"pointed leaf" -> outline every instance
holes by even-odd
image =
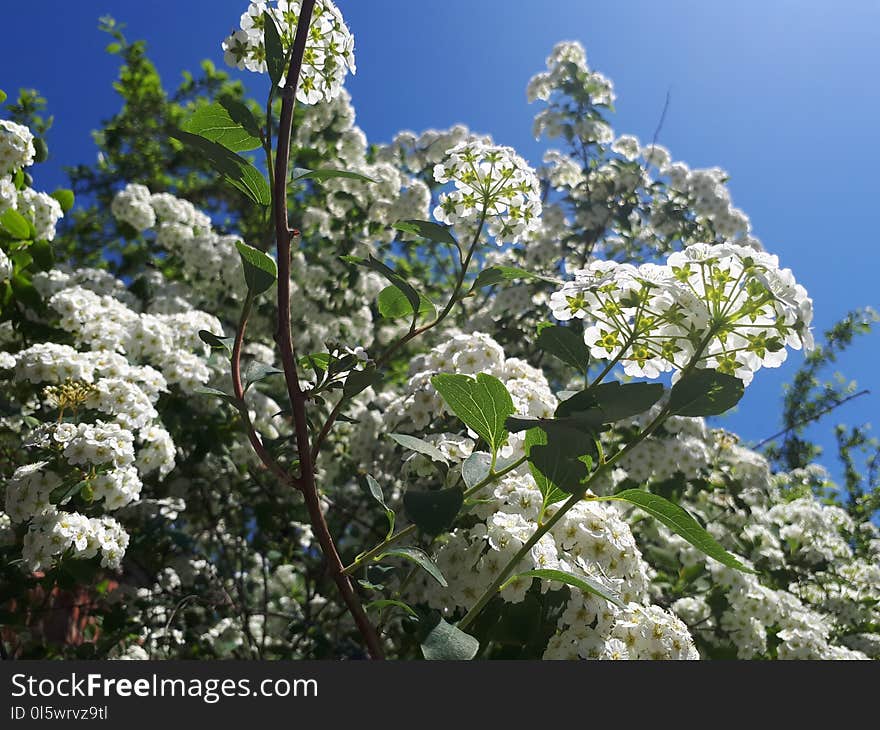
[[[576,394],[560,403],[555,415],[561,417],[580,415],[587,416],[598,424],[612,423],[638,415],[648,410],[663,396],[664,388],[662,384],[641,382],[623,384],[612,380]]]
[[[231,354],[230,344],[234,341],[234,337],[225,337],[219,336],[207,330],[199,330],[198,333],[199,338],[206,344],[213,348],[220,349],[224,349]]]
[[[520,268],[507,266],[494,266],[483,270],[477,277],[472,286],[472,291],[483,287],[500,283],[504,281],[516,279],[535,279],[556,284],[562,283],[558,280],[546,277],[530,272]]]
[[[669,407],[672,413],[682,416],[706,416],[722,414],[738,403],[744,392],[744,383],[739,379],[712,369],[696,369],[673,385],[670,396]]]
[[[460,374],[441,373],[432,377],[431,382],[449,407],[465,424],[483,438],[490,446],[494,454],[503,444],[508,436],[504,421],[514,413],[514,406],[510,395],[503,383],[493,376],[483,373],[478,374],[476,379]]]
[[[236,241],[235,245],[240,255],[244,269],[245,278],[249,291],[255,296],[260,294],[272,287],[277,279],[277,266],[276,261],[263,252],[240,241]]]
[[[452,235],[448,226],[428,221],[410,219],[394,223],[392,227],[403,232],[414,234],[435,242],[452,245],[457,245],[457,241]]]
[[[312,179],[319,182],[334,178],[342,178],[353,179],[365,182],[376,183],[377,181],[360,173],[338,169],[318,169],[310,170],[303,168],[294,168],[291,182],[295,182],[307,179]]]
[[[412,617],[418,617],[417,612],[407,604],[399,600],[387,599],[380,599],[367,604],[363,607],[366,611],[373,610],[381,611],[388,607],[396,607],[403,610]]]
[[[679,506],[658,495],[637,489],[628,489],[603,499],[610,500],[625,501],[637,506],[657,519],[678,535],[707,555],[730,567],[745,572],[756,573],[744,565],[735,557],[726,551],[695,519]]]
[[[423,440],[413,436],[404,434],[389,434],[389,437],[405,448],[427,456],[431,459],[446,464],[450,463],[448,458],[435,446]]]
[[[390,319],[411,318],[413,314],[413,307],[407,297],[396,285],[392,284],[381,291],[378,297],[377,304],[379,312],[383,317]],[[420,303],[418,311],[419,318],[428,319],[433,317],[436,311],[434,305],[424,296],[420,294]]]
[[[259,128],[250,111],[245,105],[231,99],[227,99],[199,107],[182,126],[183,130],[217,143],[234,152],[253,150],[259,148],[262,144],[259,135]]]
[[[587,465],[580,458],[590,452],[595,448],[590,437],[582,432],[556,426],[550,433],[541,428],[533,428],[526,432],[525,450],[529,460],[529,468],[544,499],[544,507],[562,500],[576,492],[589,473]],[[589,439],[590,447],[585,444]]]
[[[387,550],[382,555],[378,556],[377,561],[387,557],[399,557],[410,561],[416,564],[423,569],[443,587],[448,587],[447,581],[437,566],[425,552],[419,548],[410,546],[406,547],[398,547]]]
[[[594,579],[584,576],[577,576],[564,571],[552,569],[536,569],[514,575],[505,583],[501,590],[508,584],[518,579],[531,577],[546,580],[560,582],[579,589],[584,592],[595,595],[621,608],[626,608],[616,591]]]
[[[403,497],[404,509],[407,516],[422,532],[431,535],[437,535],[447,530],[457,516],[463,504],[463,490],[454,487],[440,490],[424,490],[420,491],[408,490]]]
[[[278,86],[286,73],[287,58],[284,51],[280,35],[273,16],[268,12],[263,12],[264,32],[264,44],[267,68],[273,87]]]
[[[245,382],[246,380],[245,390],[255,383],[273,375],[283,374],[283,371],[271,365],[253,360],[249,365],[245,375]]]
[[[395,524],[395,513],[387,506],[381,486],[378,483],[372,476],[368,474],[366,480],[367,487],[372,497],[381,505],[385,512],[389,524],[389,528],[385,539],[390,538],[393,533]]]
[[[256,203],[264,207],[271,204],[271,192],[264,175],[246,160],[222,145],[195,134],[182,130],[173,130],[170,135],[198,152],[210,162],[214,170],[224,177],[227,181]]]
[[[535,344],[542,350],[551,354],[570,365],[580,372],[586,372],[590,359],[589,349],[584,342],[583,336],[574,331],[572,327],[553,325],[541,328]]]

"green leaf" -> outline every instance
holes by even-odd
[[[679,506],[658,495],[637,489],[629,489],[602,499],[609,500],[625,501],[637,506],[657,519],[678,535],[705,554],[732,568],[745,572],[752,573],[757,572],[748,568],[722,547],[695,519]]]
[[[578,416],[584,424],[588,420],[599,424],[612,423],[638,415],[648,410],[663,396],[664,388],[662,384],[640,382],[623,384],[613,381],[602,384],[581,392],[561,402],[557,408],[555,415],[561,418],[568,416]]]
[[[33,145],[35,150],[34,161],[36,163],[41,163],[48,159],[49,153],[48,146],[44,139],[36,136],[33,140]]]
[[[421,644],[421,649],[426,660],[472,660],[479,650],[479,641],[472,636],[449,624],[441,618],[437,624],[431,630]]]
[[[60,504],[72,497],[88,484],[88,479],[79,479],[79,473],[69,478],[60,486],[51,491],[49,497],[49,501],[53,504]]]
[[[448,465],[448,458],[435,446],[423,440],[410,435],[393,433],[388,436],[402,446],[408,449],[427,456],[434,461],[438,461]]]
[[[259,137],[259,128],[250,111],[245,105],[230,99],[227,99],[199,107],[183,125],[183,130],[219,144],[233,152],[253,150],[261,147],[262,143]]]
[[[500,283],[504,281],[518,279],[535,279],[555,284],[562,283],[558,280],[538,275],[520,268],[507,266],[493,266],[481,271],[474,282],[471,289],[473,291],[480,288]]]
[[[394,223],[392,227],[398,230],[420,236],[434,242],[452,245],[457,245],[457,241],[452,235],[448,226],[443,225],[428,221],[410,219]]]
[[[48,271],[53,267],[55,259],[52,245],[46,241],[42,240],[36,241],[28,248],[28,252],[33,258],[34,263],[43,271]]]
[[[382,374],[377,372],[374,364],[369,364],[362,370],[354,370],[350,371],[345,381],[343,388],[343,395],[348,398],[353,397],[370,387],[378,383],[382,380]]]
[[[672,413],[681,416],[703,416],[718,415],[728,410],[738,403],[744,393],[744,383],[739,379],[712,369],[696,369],[674,384],[670,394],[669,407]]]
[[[462,477],[467,487],[471,488],[478,484],[488,477],[492,459],[491,455],[485,452],[474,452],[466,458],[462,464],[461,471]]]
[[[0,224],[15,240],[25,240],[31,238],[31,225],[26,218],[16,210],[9,208],[0,215]]]
[[[194,390],[196,394],[213,396],[221,399],[232,405],[240,411],[245,405],[235,397],[235,396],[214,388],[208,387],[201,387]]]
[[[382,290],[379,295],[377,303],[380,314],[385,318],[396,319],[405,317],[410,318],[413,314],[413,307],[405,294],[393,283]],[[428,319],[433,317],[436,311],[434,306],[424,295],[420,295],[420,301],[418,315],[423,319]]]
[[[389,528],[386,536],[386,540],[392,536],[395,524],[395,513],[387,505],[385,501],[383,492],[380,485],[369,473],[366,477],[366,485],[371,495],[382,507],[385,512],[389,524]]]
[[[431,382],[453,412],[468,426],[487,442],[495,454],[507,439],[506,419],[514,413],[514,406],[510,395],[503,383],[493,376],[483,373],[478,374],[476,379],[460,374],[441,373],[432,377]]]
[[[528,430],[525,445],[527,451],[529,467],[544,498],[543,508],[562,499],[579,490],[581,484],[587,477],[591,468],[598,456],[592,434],[555,424],[550,427],[545,422],[541,427]]]
[[[377,181],[360,173],[339,169],[332,169],[326,168],[310,170],[305,168],[295,168],[292,172],[293,177],[290,182],[296,182],[307,179],[311,179],[320,182],[334,178],[342,178],[353,179],[372,183],[376,183]]]
[[[370,269],[381,274],[403,293],[410,305],[410,312],[421,308],[422,302],[422,298],[416,290],[398,273],[371,255],[366,259],[354,256],[345,256],[339,257],[344,261]]]
[[[6,92],[1,89],[0,90],[0,103],[2,103],[7,99],[7,95]]]
[[[182,130],[173,130],[170,135],[203,155],[211,164],[215,171],[221,175],[232,185],[256,203],[265,207],[271,204],[271,191],[264,175],[246,160],[222,145],[195,134]]]
[[[621,608],[626,608],[616,591],[600,582],[585,576],[577,576],[560,570],[550,569],[537,569],[523,572],[513,576],[502,586],[501,591],[508,584],[518,579],[531,577],[560,582],[597,596]]]
[[[274,285],[278,275],[276,261],[263,252],[240,241],[236,241],[235,245],[239,252],[244,269],[245,278],[249,291],[255,296],[264,292]]]
[[[286,65],[287,59],[278,30],[273,17],[269,12],[263,12],[264,30],[264,46],[266,54],[267,69],[274,88],[279,85],[287,70]]]
[[[403,610],[411,616],[418,617],[417,612],[407,604],[399,600],[387,599],[380,599],[367,604],[363,607],[366,611],[373,610],[381,611],[388,607],[396,607]]]
[[[283,374],[284,371],[277,368],[272,365],[256,361],[252,361],[249,365],[245,375],[245,391],[249,389],[251,385],[273,375]]]
[[[571,365],[580,372],[586,372],[590,359],[589,349],[581,336],[570,327],[554,325],[541,328],[535,344],[542,350],[555,356],[564,362]]]
[[[41,308],[43,303],[42,298],[37,290],[29,278],[21,273],[16,273],[13,277],[10,283],[12,291],[16,299],[32,309],[37,310]]]
[[[213,348],[220,349],[224,349],[231,354],[231,349],[230,344],[234,341],[234,337],[225,337],[219,336],[207,330],[202,329],[198,331],[199,338],[206,344]]]
[[[75,200],[74,193],[68,189],[62,188],[54,191],[51,195],[60,205],[64,213],[67,213],[73,207]]]
[[[417,547],[406,546],[393,548],[386,551],[376,559],[380,560],[387,557],[399,557],[411,561],[423,569],[443,587],[448,587],[447,581],[437,566],[425,552]]]
[[[403,496],[404,510],[408,518],[423,532],[430,535],[437,535],[445,531],[453,523],[463,504],[463,491],[456,487],[446,489],[417,491],[409,490]]]

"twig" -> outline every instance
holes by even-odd
[[[859,397],[870,394],[870,390],[865,389],[838,401],[806,419],[801,420],[774,434],[758,442],[753,448],[757,449],[769,442],[798,428],[819,419],[823,416],[844,404]]]

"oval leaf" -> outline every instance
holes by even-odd
[[[236,241],[235,245],[239,252],[244,269],[245,278],[249,291],[255,296],[260,294],[272,287],[277,279],[277,265],[274,259],[263,252],[240,241]]]
[[[411,490],[406,492],[403,497],[404,509],[407,516],[420,530],[430,535],[437,535],[445,531],[453,522],[461,509],[463,502],[463,491],[457,488],[446,488],[448,489],[416,491]]]
[[[572,327],[566,326],[550,325],[541,328],[535,344],[541,349],[553,355],[581,372],[586,372],[590,359],[589,349],[585,344],[583,336],[574,331]]]
[[[737,404],[744,394],[744,383],[737,378],[711,369],[697,369],[685,376],[674,385],[671,391],[669,403],[670,411],[677,415],[690,417],[720,415]]]
[[[494,453],[506,442],[507,434],[505,420],[514,413],[513,400],[503,383],[493,376],[483,373],[478,374],[476,379],[460,374],[440,373],[431,378],[431,382],[455,415],[489,444]]]
[[[382,290],[378,297],[377,304],[379,312],[384,318],[395,319],[406,317],[411,318],[413,314],[413,307],[406,295],[395,285],[390,285]],[[424,295],[419,295],[420,302],[418,311],[418,315],[424,319],[432,318],[436,310],[433,304]]]
[[[262,145],[256,123],[247,107],[240,103],[232,100],[204,105],[197,109],[183,125],[184,130],[219,144],[234,152],[258,149]],[[251,129],[246,129],[245,124]]]
[[[479,650],[479,641],[474,637],[447,623],[441,618],[421,644],[421,649],[426,660],[472,660]]]

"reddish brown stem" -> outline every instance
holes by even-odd
[[[298,485],[291,477],[273,458],[268,452],[254,428],[247,413],[241,376],[241,356],[244,337],[252,304],[252,299],[250,293],[248,293],[241,315],[233,346],[231,362],[231,370],[233,389],[236,399],[241,402],[243,411],[241,416],[250,443],[263,464],[284,484],[293,484]]]
[[[273,212],[276,234],[278,257],[278,309],[276,339],[279,350],[294,422],[295,440],[300,463],[299,485],[304,496],[312,527],[328,565],[328,570],[357,626],[373,659],[383,659],[384,655],[378,633],[370,621],[350,580],[344,572],[344,568],[322,511],[314,474],[314,463],[311,455],[309,429],[306,414],[306,398],[299,384],[296,355],[292,340],[290,306],[290,267],[291,241],[296,234],[289,226],[287,203],[287,183],[294,107],[303,57],[315,0],[303,0],[291,54],[291,59],[284,88],[281,92],[282,102],[277,140],[273,196]]]

